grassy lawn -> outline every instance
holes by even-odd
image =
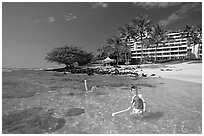
[[[110,133],[117,134],[152,134],[156,133],[160,134],[187,133],[202,133],[202,84],[159,78],[142,78],[138,79],[133,77],[117,76],[99,75],[95,76],[64,74],[60,73],[37,71],[23,71],[19,71],[7,72],[3,72],[2,83],[2,115],[2,128],[3,133],[60,133],[71,133],[84,134],[82,133],[106,134]],[[147,112],[141,116],[130,115],[131,110],[112,117],[111,114],[118,111],[123,110],[129,107],[131,98],[134,95],[129,91],[132,84],[142,87],[140,93],[142,94],[147,103]],[[89,91],[92,86],[97,86],[97,89],[89,93],[85,93],[84,80],[87,80]]]

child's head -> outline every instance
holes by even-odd
[[[136,86],[132,86],[131,89],[131,90],[133,93],[137,93],[138,95],[138,91],[140,88]]]

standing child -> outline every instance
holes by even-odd
[[[131,107],[133,107],[133,109],[131,114],[137,114],[137,115],[141,114],[146,111],[146,103],[141,94],[138,93],[138,89],[141,89],[136,86],[133,86],[132,85],[131,90],[134,94],[134,96],[132,98],[131,103]]]

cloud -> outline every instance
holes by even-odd
[[[159,21],[158,24],[165,26],[169,25],[171,23],[184,18],[186,17],[186,13],[190,10],[192,9],[197,10],[200,5],[200,3],[188,3],[183,5],[179,8],[181,9],[179,9],[174,12],[167,18]]]
[[[34,20],[34,23],[39,23],[40,21],[41,20],[38,19]]]
[[[166,26],[171,23],[176,21],[185,17],[183,14],[182,16],[174,13],[172,13],[167,19],[161,20],[158,22],[159,25]]]
[[[48,18],[48,22],[55,22],[55,18],[51,16],[49,17]]]
[[[51,16],[44,18],[39,19],[35,19],[34,22],[36,24],[42,22],[50,22],[48,23],[56,22],[56,18],[58,18],[58,20],[62,20],[69,21],[77,18],[77,16],[76,16],[71,13],[67,12],[63,12],[62,14],[64,15],[56,15],[56,17]]]
[[[91,2],[90,5],[92,9],[99,8],[105,8],[109,7],[107,3],[103,2]]]
[[[73,13],[68,13],[64,12],[64,17],[65,21],[69,21],[77,18],[78,17],[72,14]]]
[[[181,2],[133,2],[134,6],[138,6],[144,8],[164,8],[177,5],[181,4]]]

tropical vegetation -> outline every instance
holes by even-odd
[[[168,36],[168,31],[164,29],[164,27],[160,25],[156,24],[153,24],[148,17],[140,15],[129,22],[118,28],[118,30],[115,35],[111,38],[108,39],[106,44],[102,47],[98,49],[100,56],[113,58],[116,59],[117,65],[116,63],[117,66],[119,62],[123,62],[128,65],[131,60],[131,45],[130,40],[134,41],[132,42],[137,42],[137,46],[141,46],[141,55],[140,64],[144,63],[144,59],[148,57],[143,55],[143,49],[146,48],[155,48],[154,62],[157,63],[157,49],[160,45],[163,46],[165,45],[165,41],[170,40],[174,40],[173,37]],[[195,27],[186,25],[186,26],[183,31],[180,31],[181,36],[182,38],[186,38],[188,42],[188,49],[187,56],[190,51],[190,47],[193,46],[195,47],[196,45],[200,46],[202,43],[202,28],[201,26]],[[199,54],[200,50],[198,50],[198,52],[197,56],[199,57]],[[200,47],[197,48],[200,49]]]
[[[149,39],[149,43],[150,47],[151,45],[155,47],[155,57],[154,62],[157,63],[157,49],[159,46],[160,45],[165,46],[165,41],[171,38],[167,35],[168,31],[161,27],[160,25],[156,24],[154,25],[153,26],[150,33]]]
[[[182,38],[186,38],[187,40],[188,49],[187,53],[187,56],[189,60],[191,59],[190,55],[188,55],[189,54],[191,54],[190,47],[192,47],[193,46],[195,50],[195,46],[198,44],[199,46],[202,42],[202,30],[201,26],[196,27],[192,26],[190,26],[186,25],[183,31],[182,33],[181,31],[181,34]],[[199,58],[199,51],[198,49],[198,54],[197,54]],[[199,47],[198,48],[199,50]]]

